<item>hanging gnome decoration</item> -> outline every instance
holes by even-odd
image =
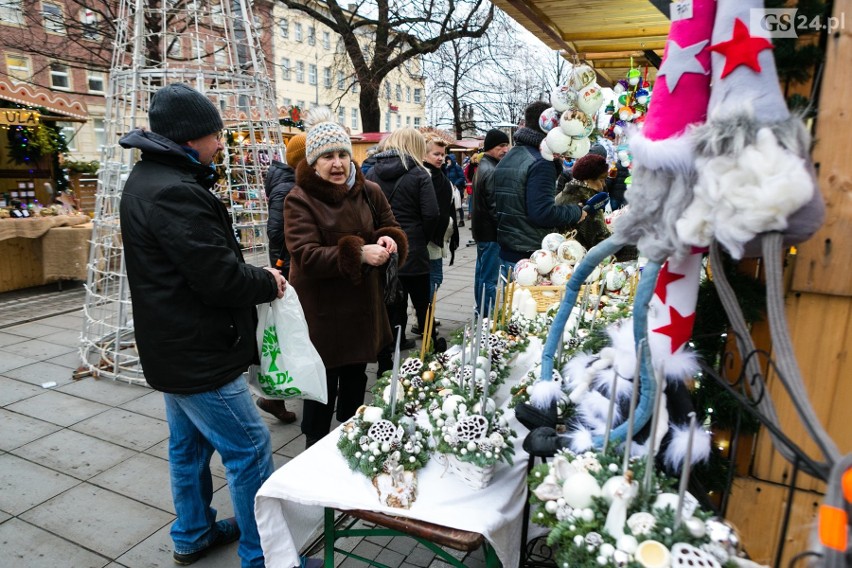
[[[577,158],[587,154],[591,144],[588,137],[594,130],[594,117],[603,102],[603,97],[600,87],[596,82],[596,75],[593,69],[585,64],[572,66],[566,85],[558,87],[551,93],[550,100],[552,107],[545,110],[540,117],[539,126],[547,135],[540,147],[541,155],[548,160],[554,160],[554,154]]]
[[[640,356],[640,385],[633,385],[631,381],[617,392],[620,400],[634,388],[639,388],[640,395],[634,422],[635,431],[640,431],[649,421],[652,414],[656,388],[654,377],[656,371],[663,373],[669,391],[682,389],[681,380],[697,369],[694,358],[684,347],[692,331],[702,250],[681,243],[677,237],[675,223],[692,199],[692,188],[697,178],[690,127],[704,122],[709,99],[710,63],[709,47],[716,6],[714,0],[696,0],[693,4],[693,17],[673,22],[655,89],[655,102],[650,108],[643,129],[631,132],[630,147],[633,158],[632,186],[626,194],[630,207],[611,238],[592,249],[569,281],[562,305],[553,323],[542,358],[542,379],[533,389],[531,403],[541,409],[550,406],[560,387],[547,384],[552,373],[552,358],[585,274],[604,258],[617,251],[626,243],[638,243],[640,251],[651,259],[644,269],[634,301],[633,334],[629,332],[630,321],[610,333],[614,344],[594,373],[584,369],[583,361],[569,363],[566,385],[589,391],[589,404],[598,408],[583,409],[584,401],[575,395],[585,424],[574,424],[574,431],[558,443],[576,448],[602,447],[605,419],[601,421],[600,398],[609,395],[607,373],[633,378],[637,351]],[[620,443],[626,436],[627,420],[616,420],[610,435],[611,443]],[[703,448],[694,454],[705,458],[709,450],[709,438],[705,434],[698,443]],[[676,469],[684,456],[667,456]],[[673,409],[668,414],[686,417],[686,413]],[[660,436],[655,432],[654,443],[659,443]]]

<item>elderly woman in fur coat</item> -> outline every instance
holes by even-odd
[[[383,298],[384,267],[393,252],[398,252],[401,263],[407,255],[407,237],[400,228],[383,193],[377,185],[366,180],[353,160],[350,138],[328,109],[315,109],[308,119],[305,159],[296,167],[296,183],[285,201],[284,210],[286,243],[291,255],[290,283],[298,293],[307,319],[311,340],[325,363],[328,387],[328,403],[305,400],[301,427],[308,448],[329,432],[336,399],[338,420],[342,422],[351,417],[363,402],[367,383],[366,365],[377,360],[379,349],[393,340]]]
[[[578,159],[574,164],[571,172],[572,178],[557,195],[556,200],[557,205],[573,204],[582,206],[590,198],[596,194],[605,190],[608,166],[604,157],[591,153]],[[603,210],[599,210],[587,216],[585,220],[576,225],[576,239],[588,250],[611,235],[605,223]]]

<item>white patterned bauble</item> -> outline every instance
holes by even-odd
[[[578,91],[595,82],[597,77],[595,72],[588,64],[581,64],[573,67],[569,76],[569,86]]]
[[[539,274],[546,275],[550,273],[555,263],[555,259],[553,253],[548,250],[537,250],[530,256],[530,260],[534,263]]]
[[[592,116],[598,111],[603,102],[603,95],[600,86],[595,83],[592,83],[578,92],[577,107],[587,115]]]
[[[515,276],[518,285],[523,286],[531,286],[536,283],[538,276],[537,270],[534,264],[530,263],[518,270]]]
[[[550,273],[550,279],[552,284],[556,286],[562,286],[567,282],[573,272],[573,268],[567,263],[559,263],[554,266]]]
[[[564,154],[568,151],[573,139],[567,135],[560,129],[552,129],[547,134],[545,141],[550,151],[554,154]]]
[[[577,159],[582,157],[588,154],[591,144],[590,140],[584,137],[582,138],[570,138],[568,149],[564,153],[572,158]]]
[[[566,237],[561,234],[557,233],[550,233],[545,236],[542,242],[541,248],[555,253],[557,250],[560,244],[566,240]]]
[[[543,132],[548,132],[559,125],[561,113],[552,107],[551,107],[544,110],[539,117],[539,126]]]
[[[551,107],[560,113],[573,107],[576,107],[577,97],[577,93],[573,91],[567,86],[559,86],[551,92],[550,99]]]

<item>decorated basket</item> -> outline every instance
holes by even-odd
[[[523,287],[529,291],[536,303],[538,313],[545,312],[555,304],[560,302],[565,292],[565,286],[541,285]]]
[[[462,480],[469,486],[475,489],[482,489],[488,486],[492,479],[496,466],[496,462],[486,466],[479,466],[471,462],[463,461],[453,454],[446,454],[451,472]]]

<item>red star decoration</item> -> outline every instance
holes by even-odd
[[[746,24],[737,17],[734,23],[733,37],[729,40],[711,46],[707,49],[722,54],[725,58],[725,65],[721,74],[722,79],[735,70],[739,65],[745,65],[757,72],[762,71],[758,59],[758,54],[764,49],[773,49],[772,43],[764,38],[750,35]]]
[[[666,262],[659,273],[655,290],[655,294],[659,297],[662,303],[665,304],[667,296],[667,286],[671,283],[681,279],[686,275],[670,272],[668,268],[670,263]]]
[[[689,340],[691,336],[695,318],[695,313],[683,317],[674,307],[669,306],[670,324],[651,330],[654,332],[669,336],[671,340],[671,353],[674,353]]]

